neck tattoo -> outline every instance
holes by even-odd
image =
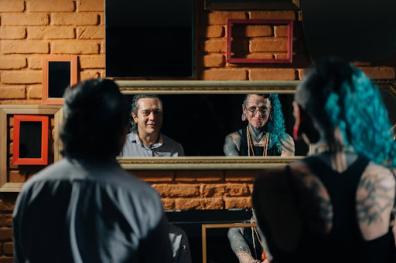
[[[252,138],[255,143],[259,143],[262,139],[265,134],[264,129],[263,127],[259,128],[257,128],[250,126],[251,134]]]

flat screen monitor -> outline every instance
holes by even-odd
[[[106,76],[111,77],[151,77],[188,78],[194,76],[194,33],[193,29],[194,21],[194,0],[148,0],[142,1],[120,0],[106,0],[105,14],[106,34]]]

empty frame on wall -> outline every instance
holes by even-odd
[[[293,56],[293,21],[289,20],[276,20],[254,19],[229,19],[227,25],[227,48],[226,57],[228,63],[243,64],[241,63],[264,64],[272,64],[291,63]],[[264,38],[260,38],[256,40],[252,40],[248,33],[249,28],[254,28],[261,27],[263,32]],[[267,43],[261,44],[260,41],[263,41]],[[269,49],[263,47],[271,46]]]
[[[13,128],[13,159],[12,163],[15,165],[48,165],[48,142],[49,120],[48,116],[38,115],[14,115]]]
[[[77,83],[77,56],[59,55],[51,55],[43,58],[43,103],[48,104],[63,104],[63,94],[66,88],[70,85]]]

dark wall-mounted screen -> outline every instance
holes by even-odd
[[[393,64],[396,58],[396,21],[395,17],[396,1],[384,0],[303,0],[301,4],[303,19],[304,35],[310,55],[315,60],[329,56],[337,56],[348,60],[380,63],[385,62],[390,62]]]
[[[41,152],[42,138],[42,122],[32,122],[20,122],[19,157],[22,158],[41,158],[42,154]]]
[[[120,0],[106,0],[105,16],[106,22],[106,76],[115,77],[164,77],[177,78],[192,77],[194,74],[194,37],[193,27],[194,23],[194,0],[148,0],[142,1]]]
[[[70,84],[71,66],[71,62],[69,61],[49,61],[48,67],[49,72],[48,74],[49,82],[48,93],[48,97],[53,98],[62,98],[65,90]]]

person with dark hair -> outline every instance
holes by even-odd
[[[379,91],[363,72],[354,66],[339,59],[331,58],[317,63],[298,88],[295,95],[294,110],[295,121],[294,136],[301,136],[309,143],[316,143],[316,152],[311,156],[287,166],[285,170],[268,171],[257,179],[254,186],[253,201],[258,224],[267,242],[272,262],[335,262],[396,262],[395,238],[392,232],[395,216],[395,179],[391,169],[396,166],[396,145],[392,138],[390,121]]]
[[[138,95],[135,95],[132,101],[131,118],[132,116],[132,131],[127,136],[126,142],[120,154],[121,157],[142,156],[142,157],[165,156],[170,157],[183,156],[184,152],[183,148],[179,143],[168,137],[160,132],[163,120],[163,110],[162,103],[159,97],[155,95],[145,94]]]
[[[65,94],[63,127],[60,132],[60,137],[63,143],[63,151],[64,159],[51,165],[27,181],[18,197],[13,216],[14,244],[16,262],[168,262],[172,262],[172,252],[168,232],[168,225],[158,193],[148,185],[122,169],[115,159],[124,143],[129,124],[129,106],[116,84],[110,80],[95,79],[82,82],[72,87],[67,88]]]
[[[243,128],[226,136],[223,149],[226,156],[294,156],[295,149],[293,140],[285,131],[283,115],[280,102],[277,94],[247,94],[242,105],[242,120],[249,123]]]

